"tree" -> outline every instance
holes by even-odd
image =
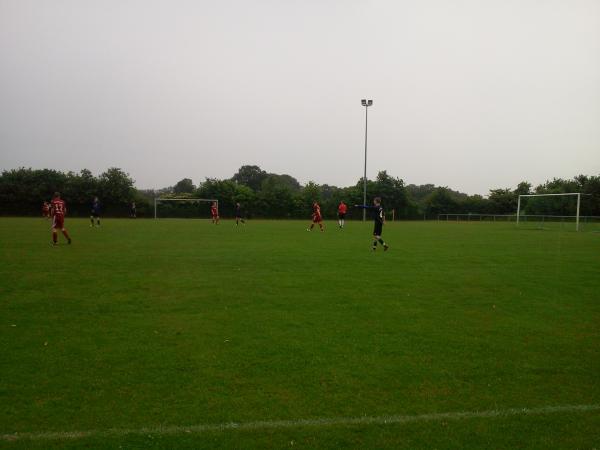
[[[533,192],[531,190],[532,186],[531,184],[525,181],[521,181],[518,185],[514,192],[514,193],[518,198],[518,195],[525,195],[530,194]]]
[[[506,214],[515,213],[517,206],[517,202],[515,194],[509,189],[491,189],[489,196],[490,206],[492,210],[495,214]]]
[[[459,210],[464,213],[477,214],[482,214],[490,212],[489,201],[480,195],[476,194],[476,195],[469,196],[460,202]]]
[[[192,180],[188,178],[185,178],[177,182],[173,188],[173,192],[177,194],[184,193],[191,193],[195,191],[197,187],[193,184]]]
[[[118,168],[113,167],[101,174],[99,178],[99,191],[98,195],[104,203],[106,205],[127,205],[134,199],[134,190],[133,186],[134,182],[127,173]]]
[[[257,212],[256,203],[256,195],[249,187],[238,184],[230,179],[226,180],[222,180],[207,178],[205,182],[201,183],[196,192],[199,197],[217,199],[219,202],[219,211],[221,215],[225,217],[234,215],[235,202],[243,203],[246,213],[253,215]]]
[[[405,187],[406,188],[410,208],[414,211],[414,215],[420,217],[423,215],[427,215],[428,208],[426,202],[435,190],[439,188],[432,184],[416,185],[412,184]],[[472,203],[469,199],[469,195],[445,187],[446,192],[455,200],[457,209],[452,213],[459,213],[466,209],[471,208],[467,205]]]
[[[299,217],[306,217],[312,210],[312,206],[315,201],[319,203],[323,212],[327,211],[322,203],[320,186],[312,181],[309,181],[301,190],[296,197],[295,208],[295,215]]]
[[[410,198],[419,205],[423,205],[425,200],[436,188],[434,184],[417,185],[413,184],[410,184],[405,187]]]
[[[294,217],[297,213],[297,205],[295,201],[294,194],[290,187],[279,178],[277,177],[268,176],[263,180],[260,191],[257,195],[257,200],[260,210],[260,214],[265,217],[285,218]]]
[[[409,199],[403,180],[396,177],[391,177],[385,170],[379,172],[373,187],[375,196],[381,197],[387,211],[395,210],[396,216],[401,218],[413,216],[417,207]]]
[[[437,187],[425,200],[425,213],[430,217],[442,214],[455,213],[458,208],[458,203],[452,195],[450,190],[446,187]]]
[[[246,186],[250,188],[256,192],[261,189],[262,183],[268,175],[265,171],[261,170],[259,166],[253,165],[245,165],[239,168],[238,171],[232,178],[232,180],[238,183]]]
[[[293,177],[289,175],[285,174],[268,174],[267,177],[273,177],[277,178],[279,183],[288,187],[292,191],[296,192],[300,190],[301,186],[299,182]]]

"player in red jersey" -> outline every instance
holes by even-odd
[[[338,207],[338,220],[339,228],[343,229],[345,224],[345,218],[347,211],[347,205],[342,201],[341,201]]]
[[[313,228],[315,224],[318,224],[321,232],[325,231],[322,223],[322,219],[321,210],[319,204],[315,201],[313,204],[312,225],[311,223],[310,227],[306,230],[310,232]]]
[[[219,224],[220,216],[219,218],[217,202],[213,202],[211,205],[211,211],[212,223],[215,224]]]
[[[66,213],[66,203],[60,198],[60,194],[57,192],[55,192],[52,200],[50,206],[50,210],[52,218],[52,233],[53,245],[57,246],[57,240],[58,230],[60,229],[62,233],[67,240],[69,245],[71,243],[71,239],[64,225],[64,220]]]
[[[50,203],[45,201],[43,202],[42,211],[42,217],[46,218],[50,218]]]

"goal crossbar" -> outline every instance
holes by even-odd
[[[516,224],[518,227],[519,223],[521,204],[521,197],[537,197],[560,196],[577,196],[576,216],[571,216],[576,218],[576,231],[579,231],[580,213],[581,195],[588,196],[592,194],[576,193],[549,193],[547,194],[521,194],[518,196],[518,200],[516,218]]]
[[[160,198],[156,197],[154,200],[154,218],[157,219],[157,206],[159,202],[171,201],[192,202],[215,202],[218,209],[218,203],[219,203],[218,199],[196,198]]]

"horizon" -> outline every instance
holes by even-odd
[[[490,187],[485,194],[477,193],[470,193],[462,191],[452,186],[438,184],[430,182],[420,183],[422,184],[411,183],[386,171],[388,175],[394,178],[398,178],[403,181],[405,187],[411,185],[419,187],[426,186],[432,186],[436,188],[445,188],[458,193],[467,195],[471,197],[477,195],[485,198],[489,197],[491,191],[504,189],[515,190],[520,182],[525,182],[531,185],[532,190],[554,180],[561,179],[567,181],[573,180],[578,176],[595,177],[600,175],[590,174],[579,174],[569,177],[547,177],[542,183],[533,183],[529,180],[525,179],[520,181],[513,186],[502,186]],[[139,191],[159,191],[172,188],[179,182],[185,179],[190,179],[196,189],[200,188],[201,184],[209,179],[220,180],[231,180],[237,172],[228,177],[221,178],[211,177],[210,176],[201,181],[197,182],[192,178],[188,177],[184,177],[169,184],[161,187],[151,188],[141,187],[137,186],[135,178],[123,168],[111,167],[121,170],[129,176],[133,181],[133,187]],[[309,183],[313,182],[319,186],[328,185],[328,186],[343,189],[353,187],[362,182],[362,177],[357,180],[354,184],[342,185],[337,185],[326,183],[317,183],[312,180],[305,182],[300,181],[290,173],[277,173],[266,171],[261,167],[257,166],[264,171],[269,175],[285,176],[289,176],[298,181],[301,187],[305,187]],[[94,177],[98,177],[109,168],[95,172],[86,168],[70,171],[58,169],[25,167],[20,167],[15,169],[0,169],[3,173],[5,171],[22,169],[29,170],[54,170],[64,173],[72,172],[79,175],[83,170],[89,170]],[[376,177],[367,179],[369,181],[375,181]],[[255,164],[247,164],[243,166],[256,166]]]

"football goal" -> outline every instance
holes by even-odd
[[[516,221],[516,226],[531,225],[541,229],[559,228],[581,230],[583,224],[591,223],[595,223],[595,218],[591,216],[581,216],[582,204],[582,196],[588,196],[588,194],[576,193],[550,193],[548,194],[525,194],[519,195],[517,204]]]
[[[200,217],[208,217],[210,204],[215,202],[218,210],[219,203],[217,199],[191,198],[154,198],[154,217],[155,219],[159,218],[159,208],[161,211],[161,216],[166,217],[181,217],[185,218]],[[163,204],[163,208],[159,207]]]

